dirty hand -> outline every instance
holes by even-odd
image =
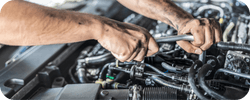
[[[191,33],[193,35],[194,39],[194,41],[193,42],[185,41],[177,41],[177,44],[181,47],[186,51],[189,53],[202,54],[202,51],[204,51],[210,48],[213,43],[217,43],[221,41],[222,37],[222,32],[220,26],[214,19],[210,18],[211,19],[206,18],[202,18],[200,19],[193,19],[182,25],[183,26],[179,29],[178,34],[179,35],[187,34]]]
[[[100,37],[97,39],[100,44],[105,48],[109,50],[116,58],[122,62],[126,61],[128,62],[132,60],[141,61],[143,60],[145,56],[150,56],[157,52],[159,48],[153,37],[149,34],[147,30],[141,27],[131,24],[119,22],[113,20],[109,20],[104,22],[104,28],[102,33]]]

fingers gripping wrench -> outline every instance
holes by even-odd
[[[182,40],[190,41],[194,41],[194,37],[191,35],[175,35],[177,36],[173,36],[163,37],[155,38],[156,42],[159,43],[164,42],[165,43],[170,42],[174,42]],[[200,60],[204,63],[205,63],[206,51],[202,51],[204,52],[200,55],[199,56],[199,60]]]

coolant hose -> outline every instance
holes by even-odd
[[[188,82],[190,86],[193,90],[193,91],[195,94],[196,95],[202,100],[208,100],[208,98],[204,96],[202,92],[201,93],[201,89],[200,91],[196,86],[194,76],[195,78],[195,73],[197,69],[201,67],[203,64],[201,61],[198,60],[196,61],[195,62],[191,67],[188,75]]]
[[[250,52],[250,45],[246,44],[240,44],[228,42],[220,42],[216,44],[218,45],[216,46],[220,49],[225,50],[230,50],[239,51]]]
[[[205,81],[205,77],[206,75],[211,73],[213,68],[212,67],[210,64],[206,64],[202,66],[198,74],[198,78],[199,84],[203,89],[204,90],[211,96],[215,98],[216,99],[227,99],[227,98],[217,92],[209,87],[207,83]]]

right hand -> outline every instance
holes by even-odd
[[[100,37],[97,39],[100,44],[105,48],[110,51],[116,58],[122,62],[126,61],[128,62],[132,60],[138,61],[142,61],[143,60],[145,56],[150,56],[157,52],[158,52],[159,48],[153,37],[152,37],[146,29],[133,24],[119,22],[112,20],[106,20],[108,21],[104,21],[104,29]]]
[[[205,18],[201,18],[199,19],[193,19],[187,22],[183,25],[181,26],[184,26],[179,29],[178,35],[181,35],[190,33],[194,36],[194,40],[193,42],[185,41],[177,41],[177,44],[181,47],[186,51],[189,53],[202,54],[202,52],[208,49],[215,43],[217,43],[221,41],[222,39],[222,32],[219,24],[214,19],[210,18],[211,19]]]

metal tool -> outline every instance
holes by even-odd
[[[166,37],[155,38],[156,42],[164,42],[165,43],[170,42],[174,42],[182,40],[190,41],[194,41],[194,37],[191,35],[178,35],[174,36],[170,36]],[[206,51],[202,51],[204,52],[200,55],[199,56],[199,60],[200,60],[204,63],[205,63],[206,53]]]
[[[174,36],[170,36],[164,37],[155,38],[156,42],[159,42],[157,43],[162,42],[174,42],[182,40],[190,41],[194,41],[194,37],[191,35],[178,35]]]

